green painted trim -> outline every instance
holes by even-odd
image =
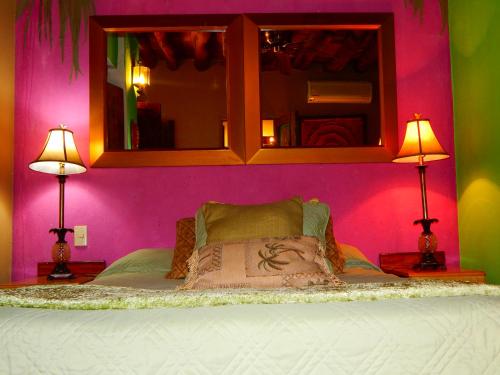
[[[126,149],[132,149],[132,124],[133,122],[137,123],[137,98],[135,88],[132,84],[132,70],[134,62],[137,61],[139,52],[137,39],[127,34],[125,38],[125,53],[124,53],[126,77],[125,82],[125,131],[124,135],[125,137]]]
[[[107,33],[107,58],[108,66],[111,65],[116,68],[118,63],[118,35],[114,33]]]

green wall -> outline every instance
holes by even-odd
[[[481,269],[485,271],[489,282],[500,284],[500,21],[500,0],[449,0],[449,13],[455,135],[455,144],[457,171],[459,234],[462,267]]]

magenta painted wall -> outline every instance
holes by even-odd
[[[357,245],[375,262],[379,252],[414,251],[420,228],[412,226],[412,221],[421,217],[417,171],[412,165],[386,164],[307,165],[212,167],[175,167],[128,169],[89,169],[88,173],[69,177],[66,189],[66,224],[71,227],[80,224],[88,225],[89,240],[87,248],[73,248],[73,260],[105,259],[108,263],[135,249],[145,247],[172,247],[175,242],[175,221],[179,218],[193,215],[198,206],[207,200],[241,203],[263,202],[299,195],[306,199],[318,197],[332,206],[335,233],[339,241]],[[55,239],[46,232],[57,224],[57,185],[55,177],[31,171],[27,166],[41,149],[48,129],[64,122],[75,132],[78,146],[84,160],[88,164],[89,93],[88,82],[88,42],[82,38],[80,52],[82,75],[75,81],[69,82],[69,52],[62,65],[56,37],[52,51],[45,43],[41,48],[33,34],[23,49],[22,24],[18,24],[16,63],[15,199],[13,272],[15,279],[35,275],[37,262],[50,260],[50,249]],[[430,117],[437,136],[448,151],[453,152],[453,135],[448,33],[441,33],[440,15],[437,2],[426,2],[424,22],[404,6],[404,0],[311,0],[279,1],[257,0],[250,2],[231,0],[198,1],[192,0],[96,0],[97,14],[149,14],[277,12],[395,12],[399,128],[401,141],[405,122],[416,110]],[[434,229],[451,263],[458,263],[458,247],[454,158],[432,164],[428,170],[428,187],[430,214],[441,219]]]

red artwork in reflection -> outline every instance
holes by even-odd
[[[300,126],[301,128],[301,146],[306,147],[350,147],[361,146],[364,144],[365,132],[365,121],[363,117],[339,117],[337,118],[324,118],[302,119]]]

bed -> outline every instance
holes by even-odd
[[[470,290],[463,295],[414,298],[376,298],[377,290],[364,300],[345,302],[284,301],[259,303],[250,300],[240,304],[232,302],[210,304],[205,301],[199,306],[108,309],[102,306],[95,309],[30,308],[7,306],[0,307],[0,374],[303,374],[497,374],[500,367],[500,293],[493,286],[465,285],[484,289]],[[90,284],[79,288],[114,288],[122,291],[137,287],[154,294],[167,293],[183,282],[178,280],[166,280],[164,276],[173,253],[166,249],[142,249],[115,262]],[[359,259],[348,259],[342,279],[355,285],[362,281],[378,282],[382,285],[397,285],[402,280],[385,274]],[[406,283],[402,290],[408,290]]]
[[[410,281],[385,274],[353,246],[338,244],[333,235],[331,214],[327,205],[293,199],[272,204],[247,207],[207,203],[197,212],[196,217],[178,220],[176,249],[140,249],[118,259],[90,283],[81,285],[38,286],[0,290],[0,374],[357,374],[500,374],[500,286],[456,282]]]

